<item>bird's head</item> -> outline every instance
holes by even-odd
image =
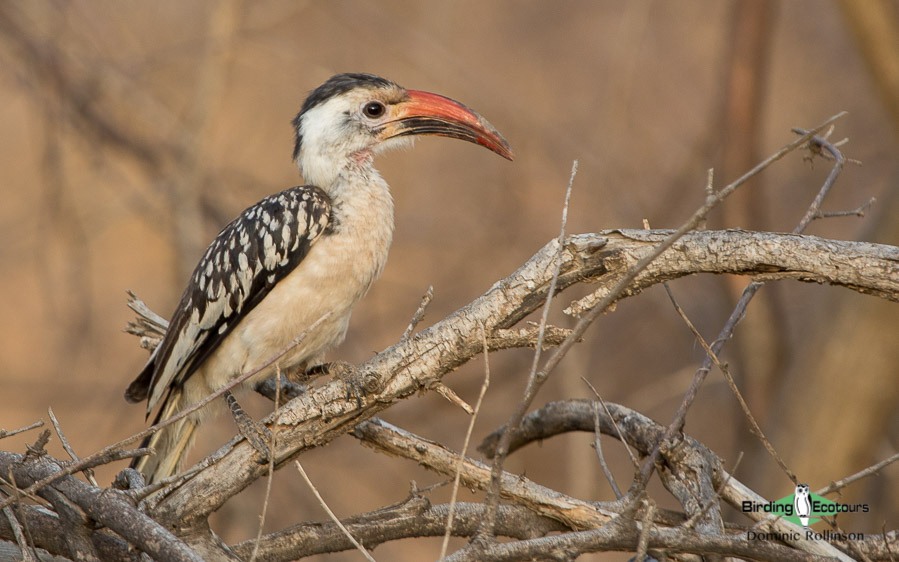
[[[508,143],[488,121],[462,104],[437,94],[405,89],[386,79],[367,74],[337,74],[314,90],[308,97],[293,122],[296,133],[294,157],[306,182],[327,189],[346,166],[369,164],[374,154],[390,148],[409,146],[416,135],[435,135],[456,138],[479,144],[510,160],[515,157]]]

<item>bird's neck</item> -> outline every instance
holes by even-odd
[[[388,246],[392,237],[394,222],[394,205],[388,185],[373,166],[370,156],[351,160],[346,166],[339,169],[332,181],[323,188],[331,198],[335,228],[342,231],[353,230],[363,234],[379,237]]]
[[[297,163],[306,183],[321,188],[333,197],[337,194],[331,191],[339,191],[343,185],[358,178],[363,180],[368,175],[379,175],[373,166],[373,158],[371,150],[364,150],[351,153],[347,156],[336,157],[339,151],[313,148],[304,148],[300,153]]]
[[[325,238],[330,253],[342,256],[345,261],[344,268],[337,267],[334,271],[342,271],[341,275],[352,281],[355,299],[361,298],[380,275],[386,263],[394,229],[394,206],[388,185],[370,163],[366,166],[353,166],[345,168],[326,190],[331,199],[331,217]]]

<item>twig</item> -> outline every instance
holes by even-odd
[[[711,476],[715,489],[725,501],[739,511],[744,502],[767,503],[764,499],[713,462],[714,454],[705,446],[687,434],[681,434],[675,447],[679,453],[674,457],[666,459],[673,474],[688,479],[699,470]],[[574,431],[594,431],[592,400],[579,399],[550,403],[527,416],[522,426],[527,435],[517,435],[514,444],[517,448],[536,440],[544,440],[563,432]],[[649,455],[656,447],[668,428],[633,410],[613,403],[606,403],[610,418],[618,420],[617,424],[626,436],[623,440],[629,442],[642,455]],[[754,521],[767,520],[773,530],[791,537],[786,542],[804,551],[819,555],[840,557],[844,560],[851,560],[825,541],[808,538],[796,533],[798,526],[764,512],[750,512],[744,514]],[[419,441],[402,447],[392,446],[387,451],[413,460],[431,468],[431,454],[424,455],[419,450]],[[516,481],[504,482],[504,493],[514,501],[528,505],[539,505],[532,498],[515,494]],[[685,520],[655,517],[656,523],[667,526],[680,526]],[[603,434],[617,437],[616,429],[609,420],[602,419]],[[629,507],[625,502],[615,502],[608,509],[618,516]],[[571,528],[595,528],[603,524],[578,520]],[[701,466],[681,464],[689,457],[708,460]],[[566,518],[558,518],[554,512],[547,510],[540,513],[568,522]],[[502,430],[497,430],[489,439],[498,440]],[[490,454],[482,444],[481,451]],[[421,447],[429,447],[429,443],[421,443]],[[636,494],[638,501],[644,494]]]
[[[436,392],[449,402],[459,407],[470,415],[474,415],[474,409],[455,393],[452,389],[438,380],[427,388]]]
[[[17,429],[9,431],[4,429],[0,429],[0,439],[12,436],[37,428],[44,426],[44,420],[40,420],[27,426]]]
[[[542,352],[545,332],[550,307],[557,285],[561,267],[570,198],[579,163],[576,159],[573,163],[564,201],[558,245],[553,273],[540,321],[537,343],[524,395],[506,425],[506,430],[501,438],[493,460],[490,485],[487,491],[485,502],[488,508],[482,527],[482,536],[493,536],[496,513],[499,504],[501,477],[512,436],[549,373],[545,369],[538,372],[538,367]],[[573,337],[569,336],[566,341]]]
[[[707,181],[705,187],[705,202],[709,203],[715,198],[714,185],[714,168],[709,168],[707,172]],[[699,230],[705,230],[707,226],[707,220],[703,219],[697,224],[696,228]],[[648,223],[644,226],[648,231]]]
[[[864,562],[872,562],[870,558],[865,553],[860,550],[856,541],[847,541],[846,546],[855,556],[855,559]],[[837,522],[837,516],[835,515],[832,517],[822,516],[821,518],[834,530],[841,535],[846,535],[845,531],[841,528]]]
[[[845,115],[844,111],[832,117],[810,131],[804,132],[800,138],[792,142],[745,174],[738,180],[718,193],[717,199],[734,184],[741,183],[796,148],[809,143],[813,139],[817,139],[815,146],[823,146],[834,155],[836,161],[830,173],[804,216],[793,230],[794,235],[803,232],[818,210],[825,196],[830,190],[843,167],[844,159],[837,149],[816,135],[819,131],[831,125],[833,121]],[[670,440],[683,426],[687,413],[695,398],[711,367],[713,355],[707,353],[670,424],[661,443]],[[720,331],[710,348],[716,356],[724,344],[732,335],[738,322],[742,319],[750,301],[765,282],[753,281],[748,284],[731,314]],[[646,485],[660,454],[658,446],[644,461],[642,471],[642,485]]]
[[[64,449],[75,462],[80,460],[66,438],[56,417],[51,408],[48,407],[48,414]],[[99,487],[99,486],[94,476],[93,470],[89,469],[86,469],[82,471],[85,476],[92,485]]]
[[[834,160],[834,164],[824,183],[806,213],[792,232],[795,234],[801,234],[812,221],[820,210],[824,199],[831,189],[845,164],[845,158],[835,145],[830,143],[824,138],[814,135],[809,141],[809,146],[814,146],[824,150],[831,154]]]
[[[181,472],[172,475],[166,478],[143,487],[126,491],[137,503],[161,490],[166,490],[160,496],[166,495],[170,489],[173,489],[206,467],[205,460]]]
[[[8,484],[16,487],[15,488],[16,494],[21,494],[33,502],[34,504],[50,511],[53,509],[50,503],[34,493],[24,493],[11,479]],[[7,483],[7,480],[0,476],[0,484]],[[21,502],[16,502],[18,508]]]
[[[815,214],[814,219],[818,219],[849,216],[865,217],[865,211],[875,203],[876,203],[876,198],[872,197],[855,209],[840,211],[822,211],[820,210]]]
[[[280,392],[281,372],[278,366],[275,378],[276,382],[274,406],[274,423],[272,424],[270,445],[269,450],[269,472],[266,483],[263,506],[254,547],[252,554],[250,558],[250,562],[255,562],[259,551],[259,547],[270,499],[273,475],[275,469],[276,443],[278,424],[278,412],[280,405]]]
[[[885,467],[899,460],[899,452],[888,458],[858,472],[841,480],[834,482],[814,493],[821,496],[832,493],[845,487],[859,480],[875,473]]]
[[[405,331],[398,342],[401,344],[409,340],[418,324],[419,324],[424,317],[427,308],[434,296],[434,287],[430,285],[426,292],[423,296],[418,307]]]
[[[107,457],[118,460],[141,454],[147,454],[146,449],[140,449],[133,451],[120,451],[120,447],[141,439],[181,419],[205,406],[210,402],[254,375],[263,371],[300,343],[306,336],[310,332],[331,315],[330,311],[318,319],[299,335],[287,346],[258,367],[247,372],[236,378],[199,402],[167,419],[125,439],[104,448],[90,456],[64,467],[59,471],[36,482],[26,489],[26,493],[31,493],[63,477],[82,470],[87,467],[91,467],[110,462]],[[0,509],[11,504],[11,499],[0,502]]]
[[[639,468],[639,464],[634,454],[628,441],[625,437],[614,417],[610,411],[605,401],[592,384],[585,378],[581,376],[581,380],[590,388],[597,400],[602,406],[604,411],[608,417],[617,434],[620,441],[624,446],[630,458],[634,468]],[[594,414],[594,423],[596,419],[595,412]]]
[[[687,434],[681,434],[675,447],[679,452],[676,457],[667,459],[673,476],[688,478],[699,470],[711,476],[715,491],[729,504],[739,511],[744,502],[767,503],[763,498],[713,462],[705,462],[703,466],[681,464],[681,460],[691,457],[713,460],[714,454],[705,446]],[[544,440],[563,432],[574,431],[594,431],[592,400],[585,399],[547,403],[541,410],[528,414],[522,426],[527,435],[516,435],[515,448],[537,440]],[[617,437],[630,443],[641,455],[648,455],[655,449],[667,428],[634,410],[617,404],[606,403],[610,418],[617,420],[626,437]],[[826,556],[836,556],[847,561],[851,559],[825,541],[805,537],[797,532],[798,526],[761,511],[744,513],[754,521],[764,520],[775,531],[790,537],[786,542],[803,551]],[[424,461],[424,456],[417,449],[417,442],[402,448],[393,446],[387,451],[413,460],[430,468],[430,453]],[[538,505],[530,497],[518,496],[511,490],[515,482],[504,483],[504,493],[514,501],[528,505]],[[676,520],[661,516],[654,518],[657,524],[673,527],[685,524],[682,517]],[[610,420],[602,419],[603,433],[613,437],[619,436]],[[620,515],[630,506],[624,502],[615,502],[608,509],[616,515]],[[598,528],[602,523],[576,524],[571,528]],[[486,440],[498,440],[502,430],[498,430]],[[557,518],[553,512],[547,510],[542,514]],[[490,454],[482,444],[481,451]],[[636,494],[638,500],[644,495]]]
[[[157,560],[190,560],[201,562],[201,557],[165,527],[137,509],[127,496],[111,489],[102,490],[70,475],[56,479],[51,487],[42,487],[42,493],[63,495],[65,502],[70,502],[98,527],[105,527]],[[0,451],[0,471],[5,472],[7,467],[12,469],[17,482],[41,482],[57,476],[64,468],[56,459],[46,456],[30,458]],[[101,532],[96,538],[105,535]]]
[[[445,558],[452,529],[459,486],[461,478],[461,466],[466,457],[473,429],[485,395],[490,383],[490,374],[489,353],[487,344],[486,327],[481,323],[482,344],[485,364],[485,376],[468,426],[463,445],[458,457],[457,466],[454,477],[445,532],[438,561]]]
[[[39,457],[47,455],[47,452],[45,448],[49,441],[51,433],[49,429],[43,429],[34,444],[26,444],[25,446],[27,451],[26,456],[27,458],[32,456]]]
[[[601,441],[601,435],[599,411],[599,404],[597,400],[593,403],[594,427],[593,442],[597,457],[604,474],[617,500],[622,499],[623,495],[615,480],[613,475],[606,462],[603,453]]]
[[[639,538],[639,532],[634,522],[617,520],[601,528],[537,538],[492,544],[482,552],[478,552],[476,556],[463,548],[446,559],[450,562],[470,561],[489,562],[528,560],[572,560],[587,552],[631,551]],[[766,560],[788,562],[820,562],[828,559],[800,552],[778,543],[748,539],[744,536],[724,535],[716,536],[685,532],[681,530],[654,527],[649,533],[648,547],[661,552],[695,554],[695,558],[685,555],[671,559],[684,560],[705,559],[705,556],[722,555],[735,559]]]
[[[792,472],[767,438],[755,418],[737,386],[734,379],[726,365],[722,364],[716,354],[702,336],[675,299],[668,283],[662,283],[673,306],[696,339],[703,348],[708,356],[718,368],[724,377],[730,389],[736,398],[750,426],[751,431],[761,442],[768,452],[794,484],[799,483],[796,475]]]
[[[451,476],[461,471],[461,485],[472,489],[485,490],[489,487],[491,478],[491,466],[468,458],[463,461],[460,471],[458,465],[459,455],[440,444],[426,439],[376,418],[357,424],[352,434],[362,442],[388,454],[405,458],[427,469],[445,476]],[[560,493],[538,484],[523,476],[503,471],[502,477],[502,495],[538,514],[561,522],[571,529],[583,529],[600,527],[619,514],[620,508],[611,502],[589,502]]]
[[[402,539],[424,537],[442,537],[449,507],[446,503],[433,505],[414,488],[406,499],[396,504],[346,518],[345,524],[357,538],[371,549],[381,544]],[[320,554],[332,554],[339,551],[354,549],[346,536],[331,520],[324,521],[308,521],[262,536],[263,550],[269,560],[296,560]],[[521,506],[504,504],[500,508],[497,527],[497,535],[518,539],[526,539],[566,530],[562,524],[535,514]],[[470,536],[476,533],[478,525],[486,508],[481,502],[457,502],[453,536]],[[241,560],[248,560],[256,539],[252,538],[230,546],[232,552]]]
[[[655,503],[650,500],[644,500],[646,507],[646,511],[643,518],[639,538],[635,555],[635,561],[640,562],[646,561],[649,540],[649,536],[653,527],[653,520],[656,510]]]
[[[39,559],[32,551],[31,545],[35,544],[27,525],[27,519],[22,513],[22,504],[19,490],[10,467],[8,479],[9,484],[13,491],[11,497],[15,499],[17,507],[22,518],[22,523],[20,524],[11,507],[5,507],[2,511],[7,518],[12,529],[17,543],[23,556],[23,561],[28,562]],[[27,540],[22,528],[24,524],[26,534],[28,534],[31,540]]]
[[[2,511],[8,522],[13,532],[14,537],[21,553],[23,562],[30,562],[38,560],[32,553],[31,547],[26,539],[21,525],[10,507],[5,507]]]
[[[325,502],[299,462],[295,461],[297,468],[301,475],[316,497],[319,503],[329,516],[345,535],[369,562],[375,562],[374,558],[370,555],[363,545],[362,545],[353,537],[349,531],[341,522]]]
[[[126,305],[139,316],[139,319],[144,323],[143,327],[151,329],[154,336],[158,336],[160,340],[166,333],[169,323],[166,319],[154,312],[131,290],[127,290],[126,293],[129,297]],[[150,337],[145,330],[140,332],[134,331],[135,327],[130,324],[125,331],[139,336]]]

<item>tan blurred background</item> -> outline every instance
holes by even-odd
[[[897,2],[535,1],[127,2],[98,0],[0,3],[0,406],[0,427],[11,429],[44,418],[52,406],[77,453],[84,455],[143,428],[143,407],[126,405],[121,394],[147,356],[122,329],[131,316],[124,293],[131,288],[160,314],[169,315],[200,252],[226,222],[260,197],[301,182],[290,156],[293,135],[289,123],[308,91],[336,72],[365,71],[458,99],[485,115],[509,139],[518,156],[513,164],[466,143],[426,138],[412,151],[384,156],[377,164],[394,191],[398,228],[385,275],[358,309],[338,357],[358,363],[397,340],[429,284],[437,293],[424,324],[431,323],[482,293],[555,235],[572,160],[580,159],[568,226],[570,232],[639,227],[645,217],[655,228],[676,227],[702,200],[707,168],[714,167],[716,184],[723,185],[793,137],[790,126],[810,127],[845,109],[833,138],[850,137],[845,153],[864,165],[847,167],[824,207],[843,211],[878,197],[866,216],[817,221],[808,233],[827,237],[899,244],[899,110],[899,35]],[[765,288],[725,353],[765,431],[791,468],[815,490],[894,453],[899,437],[899,305],[838,289],[785,282]],[[547,384],[537,402],[591,395],[579,377],[588,378],[605,397],[668,423],[703,354],[657,287],[602,318]],[[413,479],[420,487],[440,480],[415,466],[381,456],[343,438],[300,459],[337,515],[348,516],[403,499]],[[828,172],[826,161],[811,166],[795,153],[762,174],[714,214],[709,226],[791,231]],[[792,493],[792,485],[753,441],[718,373],[712,373],[688,419],[686,430],[715,449],[730,467],[741,450],[747,454],[736,475],[772,500]],[[591,500],[611,498],[586,435],[572,435],[531,447],[510,459],[508,467],[551,487]],[[460,448],[468,417],[436,395],[426,393],[391,408],[383,417],[417,433]],[[682,305],[708,339],[714,338],[746,280],[704,277],[671,284]],[[899,467],[889,467],[879,476],[851,487],[839,502],[869,501],[874,512],[840,519],[846,529],[870,534],[899,527]],[[524,385],[530,354],[523,350],[491,356],[492,382],[474,437],[477,441],[507,418]],[[285,469],[277,476],[267,532],[294,522],[326,518],[297,474]],[[261,504],[258,486],[228,504],[216,517],[215,529],[231,543],[254,536]],[[374,554],[384,560],[434,559],[440,541],[418,540],[379,547]],[[445,379],[464,397],[474,401],[484,373],[480,360]],[[199,440],[201,452],[209,452],[233,434],[233,422],[223,418]],[[623,486],[630,480],[620,448],[610,445]],[[20,451],[33,434],[1,442],[3,449]],[[256,397],[245,399],[261,417],[270,406]],[[123,464],[98,471],[106,484]],[[573,321],[555,313],[554,322],[567,327]],[[65,455],[54,438],[52,453]]]

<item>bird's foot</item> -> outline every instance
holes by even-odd
[[[357,406],[362,406],[362,400],[367,393],[364,384],[362,375],[358,369],[353,364],[342,361],[335,361],[313,366],[306,370],[306,375],[312,377],[326,375],[332,375],[340,378],[344,381],[346,389],[346,397],[348,400],[355,399]]]
[[[272,434],[270,430],[257,422],[248,414],[243,409],[233,396],[231,392],[227,391],[224,395],[226,401],[238,428],[239,433],[250,443],[260,456],[256,461],[260,464],[265,464],[270,461],[272,438]]]

